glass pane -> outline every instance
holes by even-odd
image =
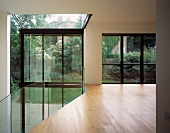
[[[64,82],[81,82],[82,80],[82,37],[80,36],[64,36]]]
[[[140,51],[141,41],[141,37],[139,36],[124,36],[123,39],[123,45],[124,57],[123,59],[124,63],[140,63]]]
[[[105,83],[120,83],[121,81],[120,66],[121,65],[103,65],[102,68],[102,82]]]
[[[119,63],[120,63],[120,36],[102,36],[102,63],[108,64]]]
[[[18,21],[17,22],[24,28],[45,28],[64,29],[72,29],[79,28],[77,29],[83,28],[83,27],[87,22],[87,18],[88,14],[14,14]]]
[[[61,82],[62,80],[62,36],[56,35],[48,35],[44,36],[44,81],[47,82]]]
[[[42,121],[42,89],[41,87],[37,88],[30,87],[26,87],[25,90],[25,128],[26,132],[27,132],[37,124]]]
[[[21,133],[21,124],[22,126],[21,122],[22,118],[21,117],[21,102],[20,95],[21,97],[20,93],[20,89],[18,90],[11,95],[12,101],[12,107],[11,105],[12,109],[12,124],[11,122],[12,126],[12,133]]]
[[[45,100],[45,116],[48,116],[48,114],[50,115],[56,112],[61,108],[62,108],[62,88],[45,88],[45,98],[44,96]]]
[[[144,83],[148,83],[147,82],[151,83],[155,83],[156,81],[156,65],[144,65]]]
[[[49,95],[49,88],[44,88],[44,118],[45,120],[48,116],[49,118],[49,98],[50,100]]]
[[[65,105],[72,101],[81,95],[82,95],[82,88],[64,88],[64,105]]]
[[[139,83],[140,81],[140,65],[124,65],[124,71],[123,69],[124,73],[124,83]]]
[[[24,38],[24,80],[25,82],[29,82],[30,80],[30,35],[25,35]]]
[[[10,128],[11,122],[10,123],[11,119],[11,95],[9,95],[9,96],[4,99],[5,100],[0,101],[0,133],[10,133],[11,131],[11,126]]]
[[[42,82],[42,36],[37,36],[39,35],[33,36],[29,35],[25,35],[24,38],[24,81],[27,82]]]
[[[143,37],[144,51],[144,63],[156,63],[156,36],[145,36]]]

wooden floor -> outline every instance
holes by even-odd
[[[51,116],[40,123],[31,130],[30,129],[29,133],[155,133],[156,131],[156,85],[133,85],[127,84],[129,85],[86,85],[87,89],[87,92]]]

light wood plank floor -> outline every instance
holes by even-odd
[[[51,116],[40,123],[31,130],[30,129],[29,133],[155,133],[156,131],[156,85],[133,85],[130,84],[126,85],[86,85],[87,89],[87,92],[70,103]]]

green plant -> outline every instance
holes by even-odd
[[[149,48],[145,47],[144,48],[144,62],[147,63],[156,63],[156,47],[147,47]]]
[[[140,61],[140,52],[128,52],[130,53],[126,53],[124,56],[124,62],[127,63],[139,63]]]

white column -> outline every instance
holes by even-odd
[[[10,15],[6,12],[0,12],[0,100],[1,100],[6,97],[6,96],[10,94]]]

